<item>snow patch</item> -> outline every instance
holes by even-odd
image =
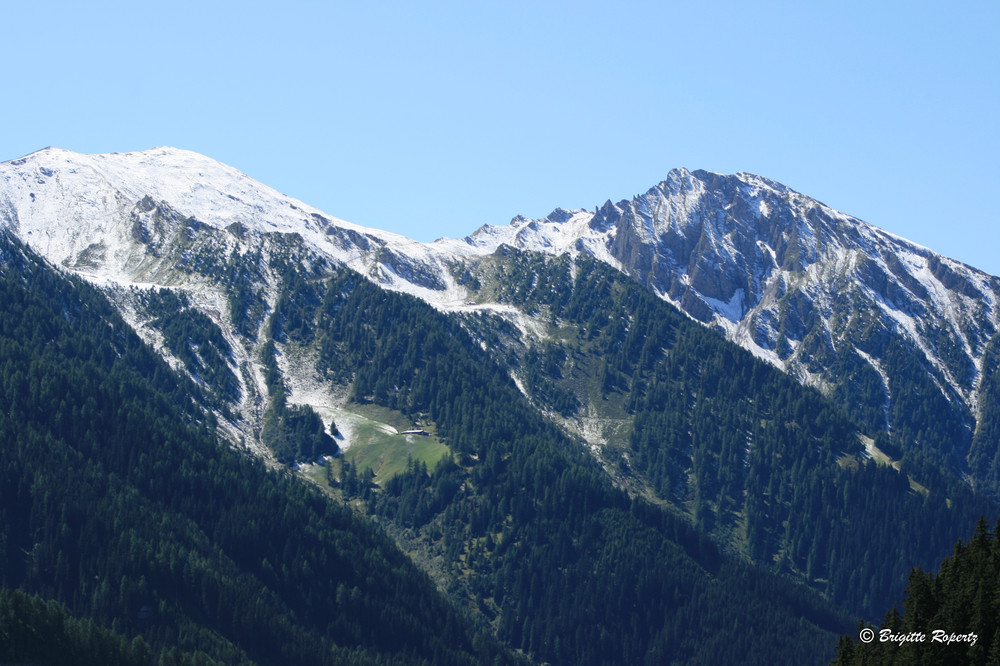
[[[702,299],[709,305],[716,314],[731,322],[739,322],[743,317],[745,313],[745,292],[743,288],[738,288],[733,294],[728,302],[723,301],[702,295]]]

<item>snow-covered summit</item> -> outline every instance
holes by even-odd
[[[86,155],[55,148],[47,148],[20,159],[0,163],[0,182],[3,186],[2,203],[7,213],[16,212],[18,225],[23,231],[55,237],[49,230],[70,226],[102,235],[108,219],[120,214],[120,209],[148,197],[155,202],[167,202],[180,213],[216,228],[224,228],[235,223],[261,231],[308,232],[319,228],[316,217],[326,218],[328,222],[365,232],[369,230],[327,216],[320,211],[256,181],[234,168],[191,151],[165,147],[136,152]]]
[[[72,267],[91,276],[122,283],[137,281],[139,269],[147,271],[157,234],[160,244],[181,225],[240,234],[297,234],[314,250],[371,276],[388,286],[420,292],[421,284],[409,289],[400,258],[437,265],[439,252],[430,250],[427,245],[389,232],[366,228],[334,217],[263,184],[232,167],[187,150],[163,147],[138,152],[85,155],[56,148],[47,148],[0,165],[0,225],[9,228],[54,263]],[[380,265],[380,255],[388,251],[390,260]]]

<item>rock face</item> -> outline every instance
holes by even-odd
[[[503,243],[549,253],[584,252],[609,262],[701,322],[722,328],[730,339],[840,401],[870,432],[885,432],[896,452],[918,451],[946,457],[957,471],[995,486],[997,441],[982,427],[996,408],[992,357],[998,325],[999,279],[836,211],[775,182],[749,174],[726,176],[700,171],[673,170],[665,181],[631,200],[605,204],[595,212],[558,210],[543,220],[516,218],[508,228],[483,228],[467,242],[481,248]]]

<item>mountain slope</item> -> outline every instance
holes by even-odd
[[[248,235],[258,241],[263,233],[294,234],[328,258],[332,258],[364,274],[375,273],[386,283],[443,291],[449,286],[437,255],[418,243],[390,233],[369,229],[329,217],[317,209],[283,195],[228,166],[192,152],[169,148],[122,154],[83,155],[49,147],[25,157],[0,164],[0,220],[54,264],[69,267],[98,280],[126,283],[161,283],[166,279],[180,280],[176,273],[167,278],[161,271],[198,269],[199,251],[229,255],[234,249],[242,256],[247,245],[238,241]],[[406,251],[406,268],[394,261],[404,247]]]
[[[438,579],[494,624],[500,637],[540,661],[572,664],[747,661],[741,645],[761,664],[780,655],[806,661],[822,660],[828,648],[827,632],[841,622],[839,614],[805,590],[722,553],[681,518],[621,491],[581,446],[531,407],[500,363],[468,334],[459,321],[412,297],[383,290],[353,273],[329,280],[319,305],[303,317],[313,323],[288,338],[286,350],[295,345],[318,346],[317,370],[324,375],[350,374],[352,400],[394,408],[433,429],[452,452],[431,471],[416,463],[378,488],[360,481],[345,466],[333,483],[351,500],[360,500],[370,513],[391,524],[424,559],[437,563]],[[689,617],[712,639],[691,639]],[[725,634],[731,622],[740,625],[738,633]],[[783,630],[768,632],[760,619]],[[743,610],[757,608],[750,619]]]
[[[609,202],[595,212],[558,210],[543,220],[516,219],[507,227],[486,227],[464,241],[467,251],[488,252],[502,244],[549,253],[584,253],[617,267],[697,320],[721,328],[730,339],[834,398],[872,435],[884,431],[896,456],[926,457],[949,466],[957,477],[968,477],[981,489],[997,494],[996,439],[974,436],[998,397],[990,384],[994,365],[989,362],[998,326],[1000,280],[840,213],[772,181],[745,173],[732,176],[676,170],[662,183],[629,201]]]
[[[5,233],[0,233],[0,367],[2,371],[0,426],[0,586],[15,587],[66,603],[73,611],[130,638],[140,634],[156,651],[199,650],[224,663],[472,663],[497,659],[511,664],[518,661],[451,607],[417,568],[378,530],[294,479],[265,469],[259,461],[220,444],[213,431],[213,418],[200,409],[198,392],[137,338],[104,297],[83,282],[60,275]]]
[[[493,317],[465,315],[465,326],[516,370],[520,385],[534,403],[568,431],[586,437],[617,482],[634,493],[671,504],[726,547],[808,583],[857,614],[868,614],[899,593],[909,567],[934,564],[982,513],[992,514],[996,509],[959,482],[949,483],[941,473],[907,477],[889,466],[865,461],[875,447],[834,404],[688,318],[613,268],[587,257],[552,256],[501,248],[500,253],[468,266],[484,297],[534,314],[535,328],[529,333],[499,326]],[[858,506],[878,506],[880,511],[858,510]]]
[[[191,328],[175,319],[192,317],[182,312],[159,312],[146,294],[151,287],[164,286],[178,293],[187,312],[200,312],[197,334],[218,348],[211,355],[228,359],[228,369],[216,364],[218,409],[231,438],[265,453],[259,446],[259,433],[267,406],[266,378],[258,362],[266,334],[262,330],[288,265],[307,264],[315,277],[334,265],[352,268],[390,288],[404,290],[435,299],[459,300],[465,291],[457,286],[445,266],[452,260],[408,239],[335,220],[302,203],[282,195],[231,168],[194,153],[167,148],[128,154],[80,155],[52,148],[0,165],[0,224],[50,260],[116,292],[111,294],[128,322],[175,365],[195,374],[202,361],[171,345],[171,331]]]

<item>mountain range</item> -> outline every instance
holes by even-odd
[[[983,513],[995,513],[1000,484],[998,292],[1000,279],[932,252],[759,176],[673,170],[664,181],[632,200],[481,228],[466,238],[422,243],[334,218],[204,156],[160,147],[138,154],[81,155],[51,148],[0,165],[0,224],[30,252],[95,286],[134,332],[197,389],[194,399],[221,440],[298,474],[380,524],[456,603],[534,661],[622,663],[668,655],[683,661],[712,660],[678,635],[676,602],[646,599],[641,590],[650,586],[675,599],[678,583],[655,578],[656,556],[612,554],[616,544],[635,543],[687,552],[691,580],[737,581],[760,604],[789,598],[768,576],[800,585],[819,633],[844,630],[836,613],[871,617],[900,595],[910,566],[932,567]],[[585,613],[555,619],[583,579],[595,595],[611,595],[596,563],[609,563],[642,599],[620,597],[615,620]],[[706,586],[683,611],[700,619],[727,602]],[[654,617],[660,632],[618,625],[637,613]],[[611,537],[614,511],[631,515],[628,530]],[[605,638],[574,634],[571,626],[604,628]],[[534,579],[560,571],[561,582]],[[582,514],[560,523],[558,511]]]
[[[168,149],[129,154],[85,156],[49,149],[3,165],[3,213],[7,225],[54,263],[104,283],[195,287],[205,309],[226,315],[225,296],[206,287],[193,258],[202,254],[216,261],[268,246],[267,237],[297,236],[311,253],[354,269],[385,288],[412,293],[444,311],[504,310],[460,284],[462,272],[504,246],[552,255],[591,256],[623,272],[696,320],[722,329],[727,338],[835,399],[872,435],[885,432],[895,453],[914,446],[948,458],[953,472],[994,494],[998,489],[998,457],[989,419],[996,341],[998,279],[843,214],[770,180],[748,174],[729,176],[675,169],[663,182],[630,201],[608,202],[594,212],[557,210],[541,221],[518,217],[505,227],[483,227],[465,239],[422,243],[344,222],[282,195],[225,166],[193,153]],[[913,392],[933,394],[937,409],[921,418],[910,409],[906,397]],[[520,323],[524,313],[505,312],[504,316]]]

